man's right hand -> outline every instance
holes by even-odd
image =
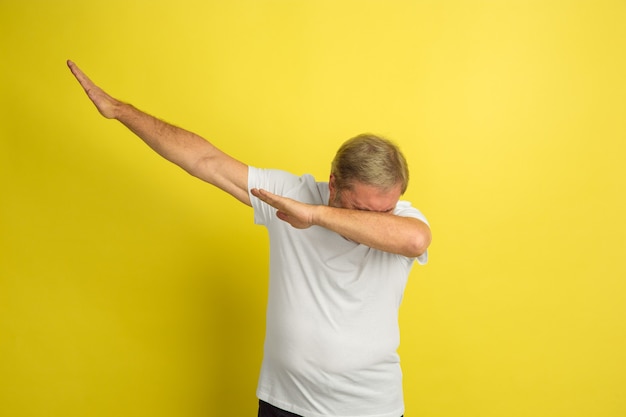
[[[116,110],[119,106],[120,102],[109,95],[90,80],[73,61],[68,60],[67,64],[73,74],[85,91],[90,100],[92,101],[100,113],[106,118],[111,119],[116,118]]]

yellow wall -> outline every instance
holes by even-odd
[[[1,416],[253,416],[256,411],[255,388],[262,347],[268,247],[264,230],[252,225],[251,211],[158,158],[119,124],[101,119],[66,69],[64,61],[70,57],[110,92],[168,120],[198,132],[247,163],[327,177],[330,158],[341,141],[364,130],[384,134],[400,143],[411,162],[413,179],[407,196],[429,216],[434,232],[430,265],[414,269],[401,312],[407,416],[617,417],[626,415],[626,228],[624,195],[626,172],[626,5],[625,1],[385,1],[381,0],[89,1],[6,0],[0,3],[0,406]]]

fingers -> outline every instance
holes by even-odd
[[[251,194],[255,197],[267,204],[277,209],[279,209],[276,204],[276,199],[271,197],[274,195],[262,189],[258,189],[254,188],[255,189],[251,189]]]
[[[273,194],[267,191],[266,190],[254,188],[250,190],[252,195],[269,204],[272,205],[271,203],[277,200],[276,196]]]
[[[82,80],[85,76],[84,74],[73,61],[69,60],[68,59],[67,64],[70,70],[75,77],[81,84],[82,85],[83,84]]]
[[[72,61],[68,59],[67,64],[72,73],[83,88],[89,98],[94,104],[100,113],[107,118],[116,118],[116,106],[120,103],[114,99],[93,83],[85,73]]]
[[[68,59],[67,64],[70,70],[80,84],[88,94],[90,90],[94,85],[94,84],[80,69],[73,61],[69,60]]]
[[[253,188],[250,191],[252,195],[258,198],[265,203],[273,207],[277,210],[276,215],[279,219],[288,223],[295,228],[303,229],[312,226],[306,211],[301,208],[300,210],[297,208],[306,206],[288,198],[277,195],[262,189]]]
[[[283,202],[281,205],[281,201],[284,201],[280,196],[273,194],[266,190],[253,188],[251,190],[251,194],[259,199],[265,203],[279,210],[285,209]]]

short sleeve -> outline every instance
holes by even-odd
[[[428,221],[424,215],[416,208],[412,206],[410,202],[402,200],[398,202],[394,211],[394,214],[399,216],[416,218],[422,221],[426,224],[429,225]],[[426,252],[416,258],[415,258],[420,265],[425,265],[428,261],[428,250]]]
[[[276,209],[258,199],[250,194],[250,190],[254,188],[263,189],[277,195],[285,195],[300,183],[300,177],[284,171],[273,169],[262,169],[253,167],[249,167],[248,174],[248,183],[250,200],[254,211],[254,224],[267,225],[269,221],[275,217]]]

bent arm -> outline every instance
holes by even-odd
[[[274,194],[262,189],[251,189],[252,195],[277,209],[277,217],[297,228],[307,228],[314,225],[320,226],[335,232],[352,241],[383,251],[398,254],[409,257],[417,257],[425,253],[431,241],[431,232],[428,225],[418,219],[391,214],[371,211],[339,208],[323,205],[312,205]]]
[[[130,105],[113,98],[96,85],[72,62],[68,60],[68,66],[100,113],[106,118],[118,120],[161,156],[177,165],[189,173],[227,192],[245,204],[251,205],[247,188],[248,166],[228,155],[203,138],[194,133],[167,123],[148,114]]]
[[[327,206],[317,206],[312,223],[333,231],[348,239],[382,251],[394,253],[413,258],[425,253],[431,241],[431,232],[429,226],[420,220],[415,218],[398,216],[393,214],[331,207]]]

